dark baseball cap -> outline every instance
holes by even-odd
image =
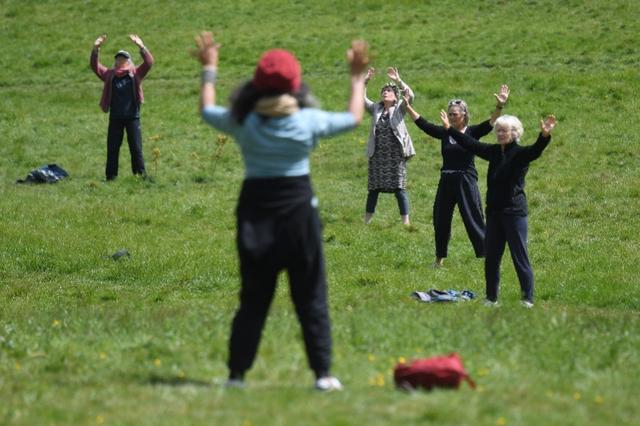
[[[123,50],[119,50],[115,55],[115,58],[119,57],[117,56],[122,56],[128,59],[132,58],[128,51]]]

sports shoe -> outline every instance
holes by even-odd
[[[526,308],[533,308],[534,305],[533,302],[532,302],[528,300],[522,300],[521,303],[522,306]]]
[[[485,299],[484,303],[483,301],[484,306],[491,307],[498,307],[499,305],[498,301],[493,301],[486,299]]]
[[[343,387],[339,380],[336,377],[328,376],[326,377],[322,377],[316,380],[315,385],[316,390],[324,392],[339,391],[343,389]]]

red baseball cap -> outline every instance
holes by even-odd
[[[265,52],[259,61],[256,68],[253,80],[253,84],[259,91],[268,92],[290,93],[295,92],[299,89],[301,82],[301,67],[298,61],[292,53],[286,50],[280,49],[273,49]]]

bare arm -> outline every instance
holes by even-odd
[[[362,40],[354,40],[350,48],[347,52],[347,59],[350,69],[350,97],[348,107],[348,111],[352,113],[358,125],[362,120],[365,106],[363,100],[365,96],[365,78],[364,71],[369,62],[368,51],[368,44]]]
[[[214,106],[216,97],[215,86],[215,82],[217,75],[218,57],[220,44],[215,42],[211,32],[201,32],[195,39],[197,48],[191,52],[202,65],[202,81],[200,95],[200,112],[207,106]]]
[[[405,104],[408,112],[410,116],[414,121],[420,118],[420,114],[411,106],[409,94],[405,91],[403,94],[403,99],[405,100]]]
[[[493,128],[495,122],[502,113],[502,110],[507,102],[510,93],[508,85],[502,85],[500,89],[499,93],[495,94],[494,95],[497,101],[495,109],[491,115],[490,119],[490,123]]]
[[[375,73],[375,68],[372,67],[367,70],[364,81],[365,86],[364,95],[365,109],[371,113],[373,113],[374,107],[374,102],[369,99],[367,95],[367,86],[369,81],[374,77]]]
[[[387,75],[390,79],[396,83],[402,94],[402,96],[407,95],[405,102],[405,106],[413,102],[415,95],[411,88],[400,78],[399,73],[397,68],[393,67],[389,67],[387,70]]]

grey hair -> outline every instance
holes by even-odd
[[[465,101],[461,99],[453,99],[448,102],[447,112],[451,107],[455,106],[459,108],[464,114],[464,122],[465,126],[469,124],[468,123],[470,118],[468,107]]]
[[[400,101],[400,90],[398,86],[395,83],[391,82],[386,82],[382,87],[380,91],[381,96],[383,94],[386,88],[391,88],[395,95],[396,99],[395,104],[393,105],[398,105]],[[384,102],[381,100],[378,104],[382,106],[384,105]]]
[[[494,124],[494,128],[497,128],[498,126],[503,127],[510,129],[511,133],[515,140],[515,141],[519,142],[524,133],[524,129],[522,124],[520,120],[516,117],[511,115],[502,115],[496,120]]]

